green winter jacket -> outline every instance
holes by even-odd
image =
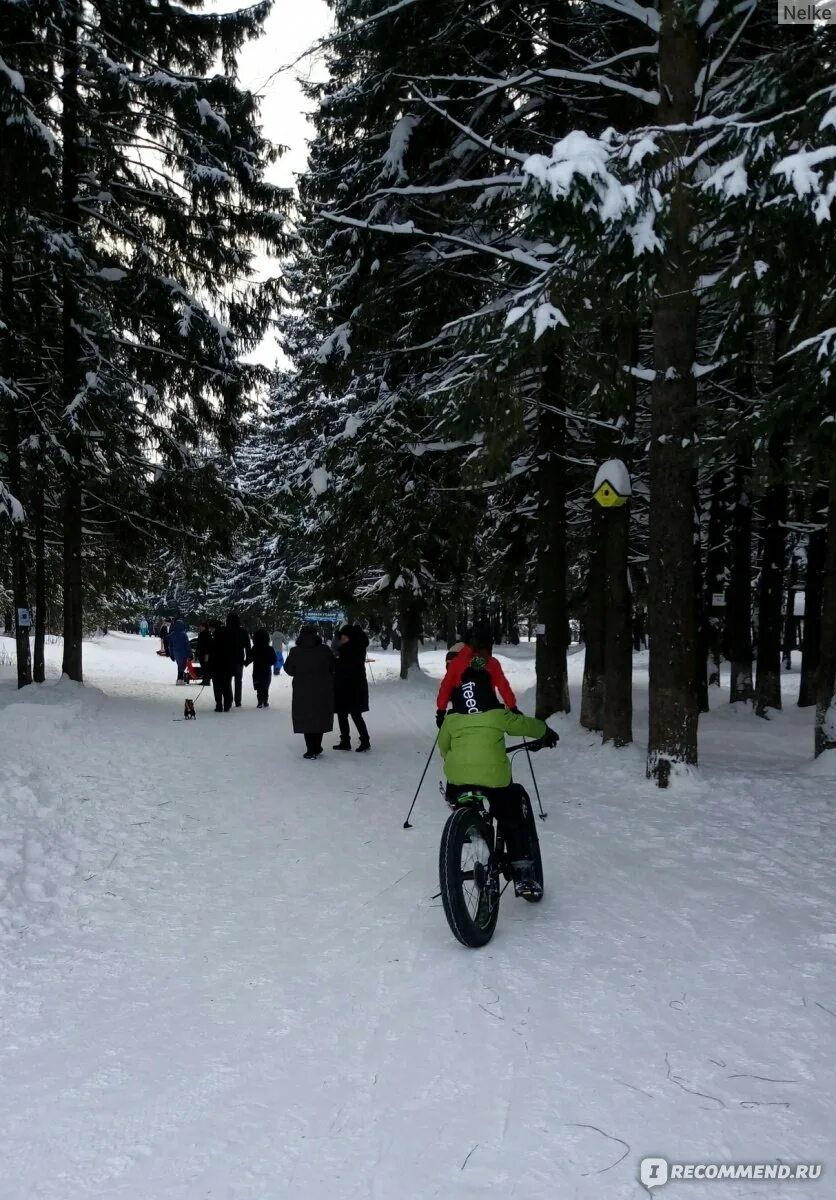
[[[544,721],[512,713],[503,707],[469,715],[448,713],[440,730],[438,742],[444,761],[445,776],[451,784],[501,788],[508,786],[512,777],[510,761],[505,751],[505,734],[520,737],[539,738],[545,734],[547,727]]]

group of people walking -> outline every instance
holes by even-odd
[[[333,748],[339,751],[352,750],[351,721],[358,735],[357,753],[372,749],[364,716],[369,710],[369,691],[366,670],[367,634],[357,625],[344,625],[338,632],[332,648],[325,644],[314,626],[303,626],[286,659],[283,654],[284,636],[278,632],[270,634],[266,628],[257,629],[252,636],[242,626],[237,612],[229,613],[224,624],[218,619],[200,622],[196,644],[193,649],[184,622],[177,618],[166,631],[167,655],[177,664],[177,684],[185,684],[187,672],[206,686],[211,682],[215,700],[215,712],[227,712],[242,705],[244,670],[251,665],[258,709],[268,708],[271,679],[283,669],[292,680],[292,719],[294,732],[305,737],[305,759],[317,759],[323,752],[323,737],[333,730],[336,716],[340,738]],[[195,659],[200,671],[193,669]]]

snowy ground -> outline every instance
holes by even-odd
[[[611,1200],[639,1196],[638,1162],[651,1153],[682,1161],[822,1161],[826,1169],[819,1183],[733,1182],[671,1184],[663,1193],[689,1200],[836,1196],[836,882],[833,869],[834,783],[810,769],[811,715],[789,708],[769,725],[722,705],[704,722],[700,776],[662,794],[644,782],[641,749],[604,750],[566,718],[558,750],[535,761],[550,819],[541,828],[548,895],[539,908],[505,897],[495,940],[483,951],[466,951],[452,939],[437,900],[437,847],[445,813],[433,767],[409,832],[400,827],[434,735],[432,681],[395,682],[394,656],[377,653],[370,722],[374,754],[305,762],[289,727],[289,680],[276,680],[269,712],[257,712],[249,689],[243,710],[217,717],[204,694],[195,724],[179,722],[184,693],[150,641],[114,634],[85,647],[88,685],[53,684],[17,697],[8,667],[0,668],[0,1194],[1,1200],[405,1200],[524,1197],[528,1200]],[[521,646],[507,668],[520,691],[532,682],[531,650]],[[638,702],[646,684],[646,659],[636,660]],[[430,674],[441,672],[440,652],[423,658]],[[570,662],[577,694],[581,655]]]

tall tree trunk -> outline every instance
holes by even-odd
[[[564,410],[562,347],[555,344],[545,352],[542,373],[541,395],[543,400],[538,419],[538,503],[537,536],[538,620],[544,632],[538,633],[536,645],[536,715],[543,720],[557,712],[570,712],[566,655],[568,627],[566,584],[565,437],[565,418],[554,409]]]
[[[411,594],[408,596],[402,595],[399,606],[399,623],[401,639],[400,658],[400,679],[407,680],[410,667],[419,667],[419,639],[422,632],[422,608]]]
[[[831,474],[828,501],[827,538],[824,579],[819,664],[817,669],[815,739],[814,743],[816,758],[825,751],[836,751],[836,456],[831,456]]]
[[[603,708],[607,614],[606,566],[605,559],[607,530],[605,513],[596,500],[591,502],[589,559],[584,626],[585,657],[579,723],[589,731],[600,731],[603,727]]]
[[[6,402],[7,455],[10,489],[13,497],[21,506],[20,513],[12,518],[10,543],[12,564],[12,598],[15,616],[15,626],[17,681],[19,689],[32,684],[32,673],[26,552],[26,541],[23,508],[23,475],[21,461],[21,439],[17,409],[17,393],[12,386]],[[11,336],[15,326],[13,261],[10,254],[3,258],[0,307],[4,329],[5,352],[3,358],[7,376],[12,380],[15,373]]]
[[[605,576],[608,601],[606,621],[602,710],[603,742],[611,741],[618,747],[632,743],[632,604],[628,574],[628,557],[630,510],[628,505],[605,510]]]
[[[45,547],[44,506],[44,491],[43,480],[40,473],[36,482],[34,508],[35,536],[35,614],[33,675],[35,683],[45,682],[45,643],[47,616]]]
[[[757,664],[755,690],[755,712],[762,717],[767,717],[769,709],[781,709],[781,656],[782,610],[788,494],[784,479],[786,446],[784,434],[774,434],[770,439],[768,451],[769,467],[771,478],[764,501],[764,531],[758,597]]]
[[[794,550],[790,556],[786,603],[782,641],[782,663],[785,670],[789,672],[792,668],[792,651],[798,648],[797,627],[797,619],[794,612],[798,578],[798,560]]]
[[[816,677],[820,652],[824,574],[827,549],[827,529],[825,524],[811,532],[808,539],[805,581],[805,607],[803,623],[802,659],[798,706],[811,708],[816,702]],[[827,519],[828,491],[822,488],[816,490],[812,504],[812,521],[816,523]]]
[[[68,677],[81,683],[83,676],[82,646],[83,642],[83,503],[81,439],[74,414],[67,438],[68,461],[65,470],[63,510],[63,626],[64,638],[62,670]],[[78,234],[78,212],[76,200],[79,170],[79,53],[78,40],[79,0],[68,0],[65,9],[64,36],[65,53],[62,86],[62,112],[64,155],[62,169],[62,223],[65,234],[71,238]],[[75,284],[70,271],[65,269],[62,284],[62,388],[65,410],[74,413],[73,405],[81,378],[81,350],[76,324]]]
[[[694,674],[698,709],[699,713],[709,712],[708,679],[708,611],[704,598],[705,576],[703,568],[699,487],[695,481],[694,492],[693,529],[692,539],[693,545],[694,598],[696,629]]]
[[[728,493],[728,473],[724,468],[714,472],[712,476],[708,528],[703,614],[704,648],[706,658],[708,687],[720,686],[721,652],[726,601],[728,532],[727,527]]]
[[[752,672],[753,658],[751,616],[752,518],[752,510],[750,497],[751,465],[746,452],[736,456],[733,477],[733,496],[731,542],[731,560],[727,598],[725,633],[725,652],[730,665],[730,703],[750,702],[754,695]]]
[[[691,239],[694,225],[689,170],[684,163],[690,143],[687,133],[674,132],[665,137],[671,177],[670,206],[665,252],[659,264],[653,315],[654,362],[649,463],[650,499],[649,546],[649,630],[650,638],[648,775],[664,788],[675,763],[696,764],[698,712],[695,675],[697,630],[694,598],[693,517],[694,450],[696,419],[696,383],[693,371],[696,354],[698,308],[695,288],[697,271]],[[660,0],[658,124],[690,125],[695,116],[695,87],[701,64],[694,5],[683,0]]]

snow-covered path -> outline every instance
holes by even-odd
[[[505,897],[495,940],[484,951],[466,951],[450,937],[436,893],[438,837],[446,814],[432,769],[409,832],[400,827],[432,740],[432,686],[390,681],[391,661],[378,654],[371,720],[374,754],[305,762],[289,728],[289,681],[277,680],[268,713],[245,709],[217,717],[204,695],[196,723],[175,722],[184,696],[148,641],[114,635],[89,647],[87,689],[61,683],[21,702],[7,682],[0,687],[0,918],[2,1037],[0,1041],[0,1197],[4,1200],[285,1200],[423,1200],[432,1196],[618,1200],[639,1195],[638,1161],[650,1153],[682,1161],[824,1161],[820,1183],[671,1183],[694,1200],[834,1196],[836,1104],[836,886],[833,868],[834,784],[807,769],[809,715],[788,711],[767,728],[745,712],[719,711],[706,721],[702,775],[663,794],[643,782],[640,750],[604,751],[567,718],[558,751],[535,762],[550,818],[541,829],[548,895],[538,908]],[[521,689],[531,679],[523,650],[509,673]],[[441,654],[425,659],[438,674]]]

